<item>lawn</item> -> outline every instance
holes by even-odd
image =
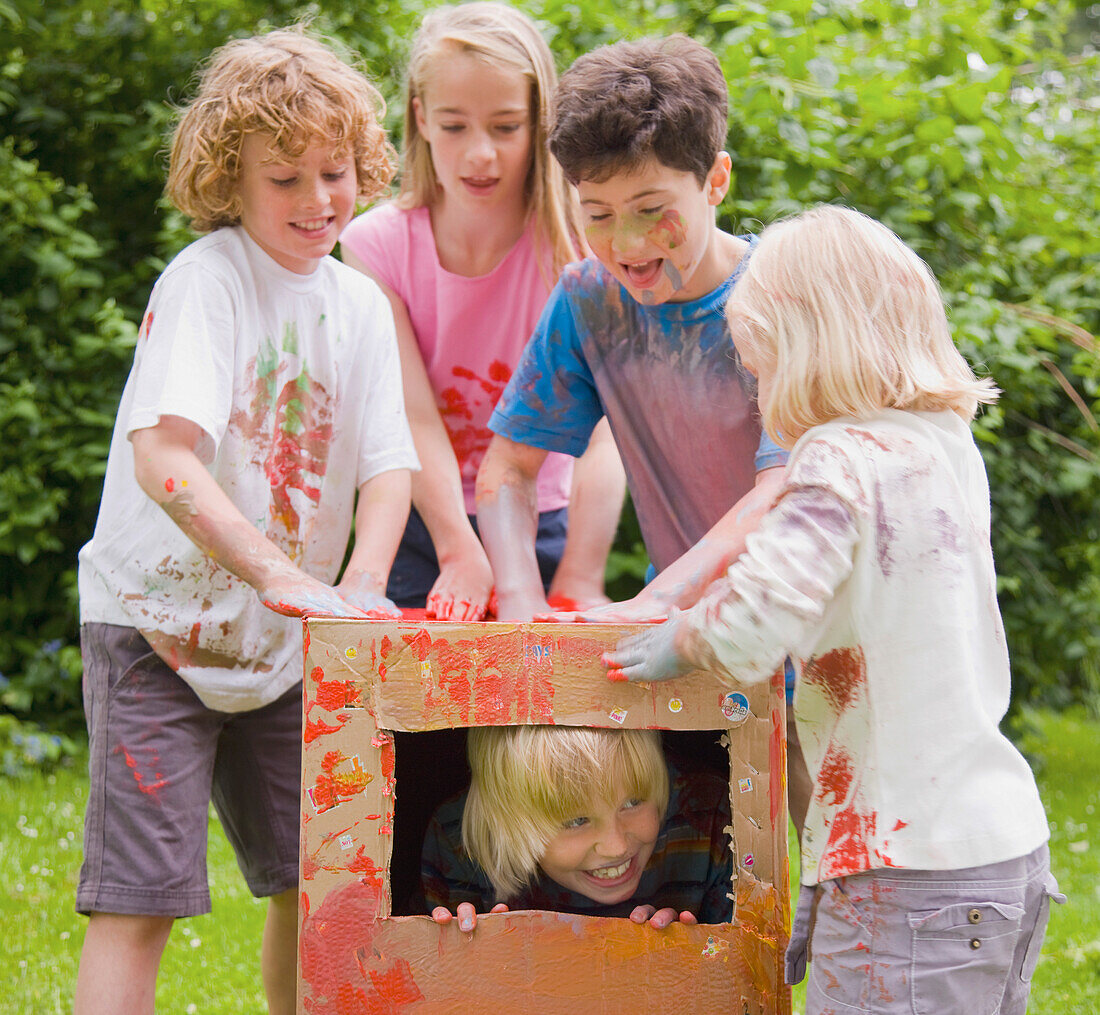
[[[75,768],[25,780],[0,780],[0,820],[7,831],[0,841],[0,864],[6,887],[0,901],[0,922],[4,928],[8,986],[0,998],[0,1012],[24,1015],[51,1015],[69,1012],[85,921],[71,909],[81,854],[81,827],[86,791],[84,773]],[[1100,722],[1075,712],[1066,714],[1030,713],[1018,725],[1018,741],[1035,768],[1051,822],[1051,851],[1055,872],[1070,902],[1055,909],[1032,990],[1031,1015],[1092,1015],[1100,1010],[1100,794]],[[265,1011],[256,960],[265,907],[251,899],[236,868],[232,853],[215,819],[211,821],[209,867],[215,912],[210,916],[178,921],[165,955],[157,990],[157,1012],[211,1015],[248,1015]],[[795,1008],[801,1009],[802,991],[795,991]]]

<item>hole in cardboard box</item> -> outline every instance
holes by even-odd
[[[437,731],[395,734],[395,802],[390,880],[393,916],[426,915],[420,880],[420,863],[425,831],[437,806],[467,788],[471,777],[466,755],[466,728]],[[728,750],[719,743],[720,734],[715,731],[666,731],[661,732],[667,758],[682,771],[700,769],[716,773],[723,785],[728,785],[730,775]]]

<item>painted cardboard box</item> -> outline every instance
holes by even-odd
[[[322,620],[306,622],[298,1013],[302,1015],[358,1015],[362,1013],[625,1013],[664,1003],[697,1013],[789,1014],[791,993],[783,983],[783,954],[790,931],[782,674],[767,683],[730,689],[705,672],[657,685],[611,684],[599,662],[601,652],[634,626]],[[394,915],[390,877],[398,778],[405,770],[394,737],[416,745],[427,739],[404,735],[476,726],[540,723],[710,732],[728,748],[734,861],[730,923],[654,929],[625,920],[540,912],[509,912],[480,918],[473,935],[418,915]]]

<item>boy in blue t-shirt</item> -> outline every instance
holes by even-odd
[[[588,243],[595,257],[566,267],[489,425],[495,434],[476,480],[478,520],[495,578],[499,618],[523,620],[547,611],[534,553],[535,479],[548,451],[581,454],[596,423],[606,414],[618,445],[645,543],[657,575],[634,600],[586,612],[585,619],[619,622],[651,620],[692,604],[743,550],[745,537],[770,505],[788,456],[761,429],[753,379],[739,362],[723,318],[724,305],[752,251],[755,238],[730,235],[719,228],[714,214],[730,185],[731,158],[723,149],[727,133],[728,91],[720,66],[706,47],[683,36],[608,45],[579,58],[561,78],[549,146],[579,193]],[[791,811],[799,828],[805,805],[795,742],[791,742]]]

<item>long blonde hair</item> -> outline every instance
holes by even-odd
[[[727,320],[739,346],[751,352],[751,359],[774,370],[770,393],[761,409],[765,428],[782,446],[790,448],[807,429],[839,417],[865,418],[885,408],[934,411],[949,409],[971,421],[979,404],[995,402],[998,392],[990,379],[978,379],[952,342],[939,288],[929,266],[884,225],[852,209],[823,205],[767,226],[726,306]]]
[[[466,852],[485,870],[501,900],[515,897],[534,877],[547,846],[567,820],[583,815],[596,800],[619,806],[616,794],[622,793],[655,803],[663,817],[668,802],[669,780],[659,733],[651,730],[618,730],[557,726],[471,727],[467,747],[472,776],[462,821],[462,838]]]
[[[525,189],[528,212],[533,216],[537,236],[551,251],[553,278],[566,263],[583,255],[578,240],[583,234],[577,200],[556,161],[550,156],[547,142],[551,117],[550,105],[556,84],[556,73],[549,49],[533,22],[521,12],[498,2],[477,2],[437,8],[426,14],[413,42],[407,74],[402,173],[397,206],[407,209],[433,204],[438,195],[439,183],[435,173],[429,144],[418,129],[413,100],[423,100],[427,80],[436,61],[448,59],[456,51],[468,53],[494,67],[518,71],[529,81],[529,106],[532,125],[532,158]]]

